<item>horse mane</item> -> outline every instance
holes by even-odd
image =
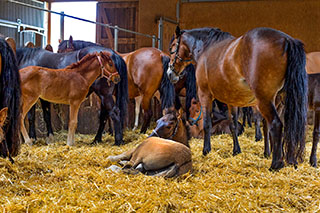
[[[22,63],[31,59],[35,57],[33,56],[40,53],[38,52],[44,51],[46,51],[40,48],[39,47],[35,48],[21,47],[23,48],[17,48],[16,52],[17,64],[22,64]]]
[[[186,80],[185,84],[186,92],[186,101],[185,106],[186,104],[186,113],[187,119],[190,115],[189,108],[190,108],[192,99],[193,98],[197,99],[196,82],[195,70],[195,66],[193,64],[189,64],[185,69],[184,72],[186,72]]]
[[[194,28],[196,29],[186,30],[182,31],[182,33],[187,33],[194,37],[196,41],[197,40],[202,40],[204,44],[203,49],[205,49],[213,43],[219,42],[229,38],[233,38],[233,36],[228,32],[221,31],[219,28]]]
[[[0,54],[2,59],[2,63],[0,79],[0,108],[8,107],[8,111],[7,120],[3,128],[5,135],[5,142],[0,143],[0,156],[5,157],[9,157],[7,151],[8,149],[10,156],[15,156],[18,154],[20,147],[20,99],[21,95],[20,82],[20,78],[16,58],[11,48],[8,44],[4,39],[0,38]]]
[[[95,57],[96,57],[96,53],[92,53],[85,55],[81,60],[70,65],[65,68],[66,69],[72,69],[77,68],[83,64],[84,63],[90,60]]]
[[[169,79],[166,73],[170,59],[168,56],[161,56],[163,68],[163,74],[160,85],[159,92],[160,90],[161,108],[162,110],[166,108],[168,108],[174,106],[175,98],[175,90],[174,86]]]
[[[73,40],[72,43],[73,47],[74,45],[75,50],[77,50],[90,46],[99,46],[103,47],[99,44],[97,44],[92,42],[80,40]],[[67,49],[67,45],[69,41],[70,40],[64,40],[59,44],[58,49]]]

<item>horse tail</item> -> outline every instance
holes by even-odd
[[[3,128],[5,135],[5,141],[0,141],[0,145],[1,151],[0,155],[4,157],[16,156],[18,154],[20,147],[20,101],[21,95],[20,82],[20,78],[16,59],[14,53],[10,47],[5,41],[4,39],[0,39],[0,51],[2,62],[0,80],[0,108],[8,107],[8,111],[7,120]]]
[[[305,132],[307,113],[307,90],[308,92],[307,74],[305,69],[306,61],[306,57],[303,44],[301,41],[290,38],[287,38],[285,45],[284,50],[287,54],[287,66],[285,78],[284,87],[283,88],[286,94],[285,98],[284,119],[284,142],[286,153],[286,161],[290,164],[297,164],[297,158],[302,161],[305,148]]]
[[[161,108],[162,110],[166,108],[169,108],[174,106],[175,98],[175,90],[174,86],[170,81],[166,73],[170,59],[168,56],[161,56],[162,63],[163,67],[163,74],[160,85],[159,92],[160,90]]]
[[[197,98],[196,84],[195,69],[194,65],[193,64],[189,64],[185,69],[183,72],[186,72],[186,80],[185,84],[186,92],[186,115],[188,119],[190,114],[189,110],[191,103],[192,98]]]
[[[128,98],[128,85],[127,68],[126,64],[122,57],[115,53],[112,54],[112,59],[120,76],[121,80],[116,86],[116,104],[120,111],[120,116],[122,127],[124,124],[125,118],[127,114]]]

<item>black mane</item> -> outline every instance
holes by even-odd
[[[17,65],[16,60],[14,53],[10,47],[5,41],[5,40],[0,38],[0,54],[2,59],[2,63],[0,79],[0,108],[8,107],[7,121],[4,126],[3,129],[5,133],[5,142],[0,141],[0,156],[5,157],[15,156],[18,154],[20,147],[20,99],[21,95],[20,82],[20,78]]]
[[[97,44],[92,42],[80,40],[75,40],[71,42],[73,43],[72,44],[75,49],[76,50],[77,50],[90,46],[99,46],[103,47],[99,44]],[[59,44],[58,48],[59,50],[62,49],[67,49],[67,47],[69,40],[64,40]]]
[[[230,38],[234,38],[233,37],[230,33],[222,31],[218,28],[195,28],[197,29],[185,30],[184,32],[189,34],[193,36],[195,39],[196,40],[202,40],[204,43],[203,49],[204,49],[213,43],[222,41],[223,40]]]
[[[39,54],[39,52],[43,51],[47,51],[40,48],[32,48],[24,47],[22,48],[17,48],[16,52],[17,64],[19,65],[34,58],[35,55]]]

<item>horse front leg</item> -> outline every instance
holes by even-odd
[[[237,111],[238,111],[237,107],[233,107],[229,105],[228,108],[228,118],[230,122],[230,127],[229,125],[232,134],[233,140],[233,154],[234,156],[241,153],[241,149],[238,140],[238,115]]]
[[[75,132],[77,127],[78,117],[78,113],[80,106],[81,102],[70,103],[69,123],[68,134],[67,141],[67,145],[69,146],[73,146],[75,142]]]
[[[53,142],[53,133],[51,119],[51,110],[50,103],[41,99],[40,100],[43,112],[43,116],[45,121],[48,133],[47,134],[48,138],[46,139],[46,143],[49,144]]]
[[[107,119],[107,115],[108,113],[106,108],[104,104],[104,98],[101,98],[100,114],[99,117],[99,127],[96,135],[94,139],[93,143],[98,143],[102,141],[102,134],[104,130]]]
[[[32,140],[37,140],[36,136],[35,123],[35,113],[36,107],[34,104],[34,107],[33,105],[27,114],[28,116],[29,130],[29,134],[30,138],[34,139]]]
[[[264,156],[267,158],[269,158],[271,154],[272,149],[273,151],[273,147],[271,143],[271,151],[270,150],[269,139],[270,141],[269,134],[270,136],[269,131],[269,129],[268,124],[264,118],[263,120],[263,126],[264,142]]]
[[[120,110],[115,104],[112,95],[108,95],[108,96],[104,98],[104,105],[107,112],[107,116],[111,118],[113,122],[114,129],[115,145],[119,146],[124,144],[123,137],[123,129],[120,118]]]
[[[311,166],[316,167],[317,167],[317,146],[319,141],[320,133],[320,109],[314,109],[314,121],[313,138],[313,142],[312,149],[310,157],[310,162]]]
[[[253,114],[254,118],[255,128],[255,140],[256,142],[261,140],[262,139],[262,135],[260,127],[261,116],[259,112],[258,112],[256,108],[254,108]]]
[[[25,116],[26,116],[28,111],[34,106],[37,100],[37,97],[23,97],[22,95],[22,103],[21,120],[21,132],[23,136],[24,140],[24,142],[28,145],[33,145],[33,139],[30,139],[29,135],[28,134],[26,129],[24,119],[25,121]]]

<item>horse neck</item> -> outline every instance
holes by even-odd
[[[188,134],[187,129],[183,122],[181,118],[178,118],[178,126],[175,134],[172,138],[172,140],[177,141],[187,146],[188,147],[189,147],[188,138]]]
[[[93,57],[85,62],[80,64],[74,68],[71,69],[79,74],[88,81],[89,85],[91,85],[98,77],[101,73],[101,69],[96,57]]]
[[[186,35],[185,36],[184,43],[186,44],[189,49],[189,50],[191,53],[195,62],[198,62],[198,60],[200,57],[200,56],[203,51],[204,46],[204,42],[201,40],[197,40],[193,35],[189,34],[183,34],[182,36]]]

